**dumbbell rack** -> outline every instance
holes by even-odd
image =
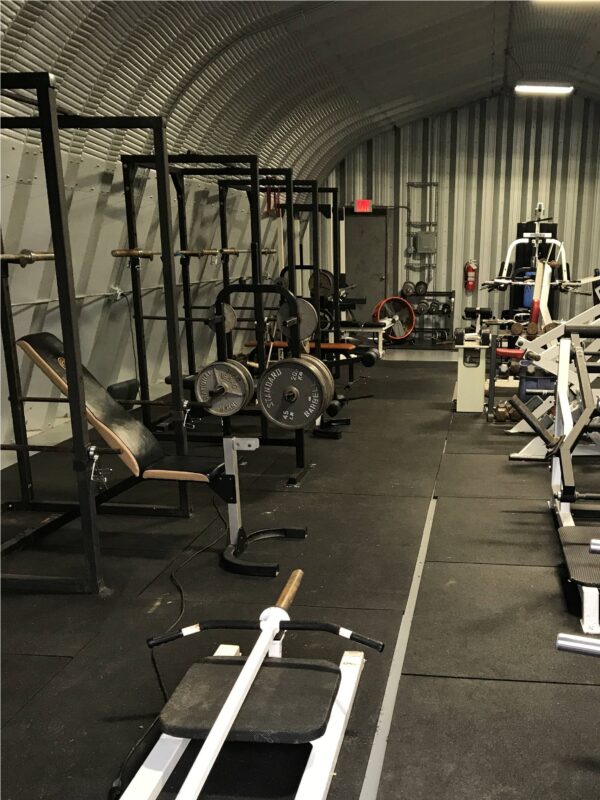
[[[415,307],[419,302],[424,301],[430,304],[432,300],[443,300],[450,305],[450,314],[445,315],[439,314],[431,314],[429,311],[421,315],[416,315],[416,319],[414,331],[414,335],[417,342],[423,342],[429,338],[429,343],[434,344],[438,344],[435,340],[435,331],[443,331],[446,335],[446,339],[442,342],[451,342],[454,328],[455,290],[448,291],[428,291],[423,295],[412,295],[406,299]],[[436,320],[442,320],[444,324],[436,326],[432,323]],[[439,306],[443,305],[442,301]]]

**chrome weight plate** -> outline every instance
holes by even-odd
[[[233,331],[237,324],[237,315],[233,307],[227,303],[223,303],[223,313],[225,329],[226,334]],[[208,321],[209,327],[214,331],[216,328],[216,323],[215,319],[216,311],[213,307],[212,311],[213,315]]]
[[[286,358],[268,368],[261,376],[257,390],[257,399],[262,412],[268,420],[285,429],[301,429],[315,422],[325,409],[329,390],[322,373],[308,359],[298,358]]]
[[[240,363],[232,360],[211,363],[197,374],[195,385],[195,394],[198,401],[203,404],[206,411],[211,414],[222,417],[231,416],[239,412],[250,402],[254,391],[252,376],[246,367]]]
[[[333,294],[334,282],[334,274],[328,270],[320,269],[319,272],[319,296],[324,297],[328,297]],[[315,285],[314,273],[311,272],[309,279],[309,288],[312,294],[314,292],[314,283]]]
[[[302,298],[296,298],[297,304],[297,312],[299,324],[299,336],[300,340],[305,340],[310,338],[314,333],[318,326],[318,320],[317,311],[311,303]],[[282,334],[283,338],[287,340],[288,336],[288,321],[291,317],[290,310],[288,303],[284,302],[280,307],[277,314],[277,324]]]
[[[306,353],[302,353],[300,358],[309,362],[320,372],[326,389],[326,398],[325,407],[329,406],[335,395],[335,385],[332,373],[325,363],[314,355]]]

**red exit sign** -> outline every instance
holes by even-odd
[[[372,199],[356,199],[354,203],[354,209],[355,213],[372,213]]]

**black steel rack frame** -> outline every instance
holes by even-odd
[[[187,153],[168,155],[169,168],[177,196],[178,220],[182,272],[183,318],[175,311],[175,326],[184,321],[188,369],[190,376],[196,372],[193,329],[194,323],[202,319],[193,315],[197,309],[206,311],[209,307],[195,305],[191,298],[190,257],[184,253],[189,246],[184,180],[186,176],[218,178],[219,218],[222,251],[229,248],[227,209],[228,190],[232,188],[244,190],[248,195],[251,223],[251,279],[254,287],[262,286],[263,277],[260,213],[260,193],[268,186],[283,185],[286,189],[286,206],[290,208],[287,253],[291,278],[291,292],[295,287],[295,261],[293,231],[293,178],[291,169],[279,168],[258,168],[258,156],[246,154],[231,155]],[[149,388],[144,329],[144,320],[148,319],[143,310],[140,258],[129,256],[129,263],[132,279],[132,303],[142,406],[145,424],[150,427]],[[126,202],[128,249],[138,250],[134,190],[134,182],[138,168],[153,168],[153,158],[143,155],[122,155],[122,161]],[[291,446],[295,448],[296,466],[300,469],[305,469],[305,442],[303,429],[295,432],[293,437],[272,435],[267,419],[257,410],[247,409],[241,414],[260,414],[260,442],[262,446]],[[255,291],[253,296],[254,327],[257,343],[256,349],[259,372],[263,372],[267,365],[267,330],[265,320],[264,291]],[[187,433],[189,442],[220,443],[223,435],[192,431]],[[223,252],[221,258],[223,288],[227,289],[231,284],[228,254]],[[156,438],[169,439],[172,435],[167,431],[155,431]],[[232,334],[227,334],[228,354],[233,355]]]
[[[2,336],[15,443],[2,448],[16,451],[21,500],[4,502],[3,508],[15,511],[48,511],[56,514],[41,525],[8,540],[1,546],[4,554],[30,540],[47,534],[78,518],[81,522],[84,567],[82,576],[59,576],[2,574],[2,587],[10,590],[67,593],[100,593],[106,591],[101,569],[97,511],[124,514],[152,514],[188,516],[190,511],[187,485],[179,483],[179,506],[146,506],[134,504],[107,504],[113,497],[130,488],[140,479],[130,477],[97,494],[93,482],[94,454],[118,451],[91,446],[85,412],[81,356],[67,208],[60,150],[60,129],[144,129],[152,132],[154,155],[148,157],[157,173],[159,224],[165,300],[167,311],[167,335],[170,370],[174,378],[171,389],[171,414],[174,421],[176,453],[185,456],[187,448],[177,320],[169,189],[169,173],[164,122],[161,117],[93,117],[57,114],[54,76],[47,73],[3,73],[2,91],[35,91],[37,104],[37,116],[3,117],[2,123],[5,129],[36,129],[40,131],[57,285],[58,301],[69,391],[68,400],[72,438],[69,446],[49,447],[29,445],[24,408],[24,402],[57,400],[53,398],[31,398],[23,396],[19,370],[9,287],[8,262],[2,262]],[[36,501],[29,453],[46,450],[72,452],[77,488],[77,502]]]

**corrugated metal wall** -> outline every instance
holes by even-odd
[[[126,243],[122,170],[106,171],[104,161],[87,156],[64,160],[71,239],[83,361],[102,383],[107,384],[136,375],[128,304],[125,298],[114,300],[115,286],[127,293],[131,285],[126,259],[113,259],[109,251]],[[25,248],[46,251],[51,241],[43,167],[38,144],[31,133],[26,142],[1,136],[3,229],[6,253]],[[61,337],[54,272],[52,265],[36,264],[26,268],[12,267],[10,284],[17,337],[33,331],[50,331]],[[216,185],[189,180],[187,199],[190,247],[220,246]],[[154,173],[146,175],[141,172],[138,182],[138,229],[140,246],[157,249],[159,241]],[[165,322],[148,320],[145,327],[150,380],[154,397],[164,393],[168,367]],[[192,289],[197,304],[211,304],[219,288],[220,267],[214,258],[192,260],[192,281],[203,281]],[[231,190],[228,200],[230,246],[248,247],[250,234],[249,209],[245,194]],[[143,263],[144,309],[147,314],[164,314],[160,258]],[[64,405],[31,404],[27,409],[28,427],[33,431],[46,430],[56,424],[67,411]],[[33,368],[29,359],[21,359],[21,374],[26,395],[57,395],[40,371]],[[212,359],[213,332],[201,323],[194,325],[198,366]],[[2,370],[2,428],[5,442],[13,439],[8,405],[5,370]],[[277,248],[279,225],[269,216],[263,215],[263,247]],[[249,256],[241,256],[233,262],[233,277],[249,273]],[[263,257],[264,272],[273,277],[281,269],[277,256]],[[171,192],[175,247],[178,241],[175,193]],[[185,347],[182,324],[182,353]],[[240,338],[250,335],[240,331]]]
[[[433,285],[437,290],[458,289],[457,304],[489,304],[491,299],[497,309],[504,297],[479,290],[479,296],[467,298],[461,290],[463,265],[470,256],[479,259],[481,281],[496,274],[510,241],[515,238],[517,221],[530,219],[536,202],[543,201],[549,214],[559,223],[559,237],[563,237],[574,276],[589,276],[593,267],[600,267],[600,103],[578,96],[566,101],[527,99],[499,96],[385,132],[350,152],[329,177],[329,182],[344,187],[346,204],[358,197],[372,197],[376,204],[392,206],[407,204],[407,181],[439,181],[438,265],[433,275]],[[408,277],[414,279],[418,273],[405,271],[406,217],[402,211],[399,216],[399,284]],[[573,296],[562,300],[561,311],[568,315],[586,303],[586,298]],[[420,219],[420,208],[413,208],[413,219]]]

